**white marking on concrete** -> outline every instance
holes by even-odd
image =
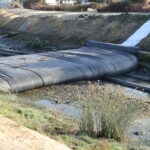
[[[134,47],[139,43],[146,37],[150,34],[150,20],[149,20],[141,26],[137,31],[124,42],[120,45],[126,46],[129,46]]]

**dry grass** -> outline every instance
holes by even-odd
[[[103,142],[99,139],[94,138],[84,135],[76,135],[75,133],[77,132],[76,125],[76,121],[71,119],[72,118],[67,118],[47,108],[41,107],[32,103],[32,102],[25,100],[20,100],[14,95],[9,94],[7,95],[0,94],[0,105],[1,109],[0,110],[0,114],[1,114],[16,121],[17,123],[25,126],[39,132],[57,140],[66,143],[71,149],[78,150],[105,150],[107,149],[103,149],[105,146],[110,147],[110,150],[125,150],[124,146],[120,143],[116,142]]]
[[[121,43],[124,41],[143,24],[149,18],[148,14],[147,16],[143,16],[143,15],[138,16],[127,14],[121,14],[123,15],[105,17],[99,16],[82,16],[85,18],[71,19],[64,19],[46,16],[44,17],[38,17],[30,20],[30,24],[26,23],[29,21],[28,20],[27,18],[22,16],[12,19],[8,16],[12,14],[6,13],[6,17],[3,13],[1,14],[0,12],[0,26],[4,28],[8,31],[9,30],[17,32],[28,33],[30,38],[29,41],[33,41],[30,35],[38,35],[40,36],[42,40],[40,41],[45,41],[50,44],[57,45],[61,42],[66,43],[64,42],[75,44],[84,45],[86,41],[91,40],[114,43]],[[148,40],[143,43],[149,43],[149,38]],[[25,38],[25,35],[22,35],[23,38]],[[22,27],[20,31],[20,27],[21,25]],[[23,22],[25,25],[22,26]]]
[[[150,39],[150,35],[144,39],[139,45],[142,49],[142,50],[147,51],[149,51],[150,53],[150,41],[149,43]]]
[[[144,4],[138,1],[122,0],[123,1],[117,0],[119,1],[113,1],[109,3],[96,1],[88,4],[84,4],[66,5],[60,5],[62,4],[56,5],[46,5],[42,2],[35,2],[33,3],[32,1],[26,0],[25,4],[24,2],[24,7],[38,10],[55,11],[63,11],[78,12],[87,11],[89,7],[90,8],[97,10],[99,12],[149,12],[150,10],[149,6],[147,5],[142,5]],[[37,0],[39,1],[41,0]]]
[[[125,136],[126,130],[130,125],[130,123],[134,120],[137,115],[143,111],[143,102],[140,102],[127,95],[125,96],[119,88],[114,88],[110,86],[105,86],[104,88],[92,86],[89,86],[89,89],[87,95],[83,98],[82,96],[83,106],[83,112],[81,112],[81,117],[79,121],[79,125],[80,131],[85,133],[91,136],[98,136],[104,137],[110,139],[114,139],[118,141],[121,141],[125,139]]]

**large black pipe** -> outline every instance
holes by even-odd
[[[137,53],[141,50],[140,49],[139,47],[133,47],[125,46],[118,44],[106,43],[97,41],[89,40],[86,44],[87,46],[96,47],[103,49],[107,49],[112,50],[110,49],[115,50],[125,52],[133,54],[139,54]]]
[[[123,80],[116,77],[107,77],[104,79],[106,79],[112,82],[123,85],[129,87],[139,90],[146,91],[146,92],[150,92],[150,87],[139,84],[138,84],[128,81]]]

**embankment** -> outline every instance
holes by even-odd
[[[14,12],[12,13],[6,10],[0,10],[0,26],[6,29],[15,31],[33,34],[49,36],[51,38],[61,40],[72,40],[75,42],[83,42],[89,40],[95,40],[99,41],[116,43],[120,43],[125,40],[150,17],[148,16],[123,14],[121,15],[113,15],[112,17],[110,13],[109,16],[94,15],[92,16],[85,15],[81,15],[71,18],[71,16],[68,18],[65,17],[65,15],[60,18],[56,17],[55,14],[50,16],[47,14],[43,13],[43,14],[36,11],[30,15],[25,15],[25,13],[23,12],[19,14]],[[148,41],[146,40],[148,44],[149,38]]]
[[[50,16],[48,13],[31,10],[18,10],[14,11],[4,10],[0,10],[0,27],[7,30],[35,35],[41,36],[42,38],[45,37],[51,43],[59,41],[64,42],[69,42],[76,43],[82,45],[86,42],[84,41],[92,40],[115,43],[121,43],[124,41],[142,25],[149,17],[149,15],[141,15],[133,14],[135,15],[127,14],[115,15],[110,13],[109,15],[102,15],[98,14],[90,15],[82,15],[80,14],[75,17],[71,17],[72,13],[69,17],[65,17],[65,13],[60,17],[57,16],[55,11],[53,16],[52,12],[50,12]],[[143,48],[142,49],[146,51],[150,51],[150,36],[149,36],[138,45]],[[142,56],[142,62],[144,59]],[[147,62],[147,57],[146,60]]]

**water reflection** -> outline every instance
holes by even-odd
[[[39,104],[46,107],[50,107],[58,111],[63,113],[68,116],[75,118],[79,118],[80,112],[81,111],[80,108],[76,107],[77,106],[73,106],[66,104],[62,104],[54,103],[48,100],[37,100],[33,102],[37,103],[35,104]]]
[[[143,91],[136,90],[136,89],[129,88],[125,88],[124,91],[131,95],[133,97],[137,99],[142,99],[140,98],[148,99],[149,95],[149,94]]]

